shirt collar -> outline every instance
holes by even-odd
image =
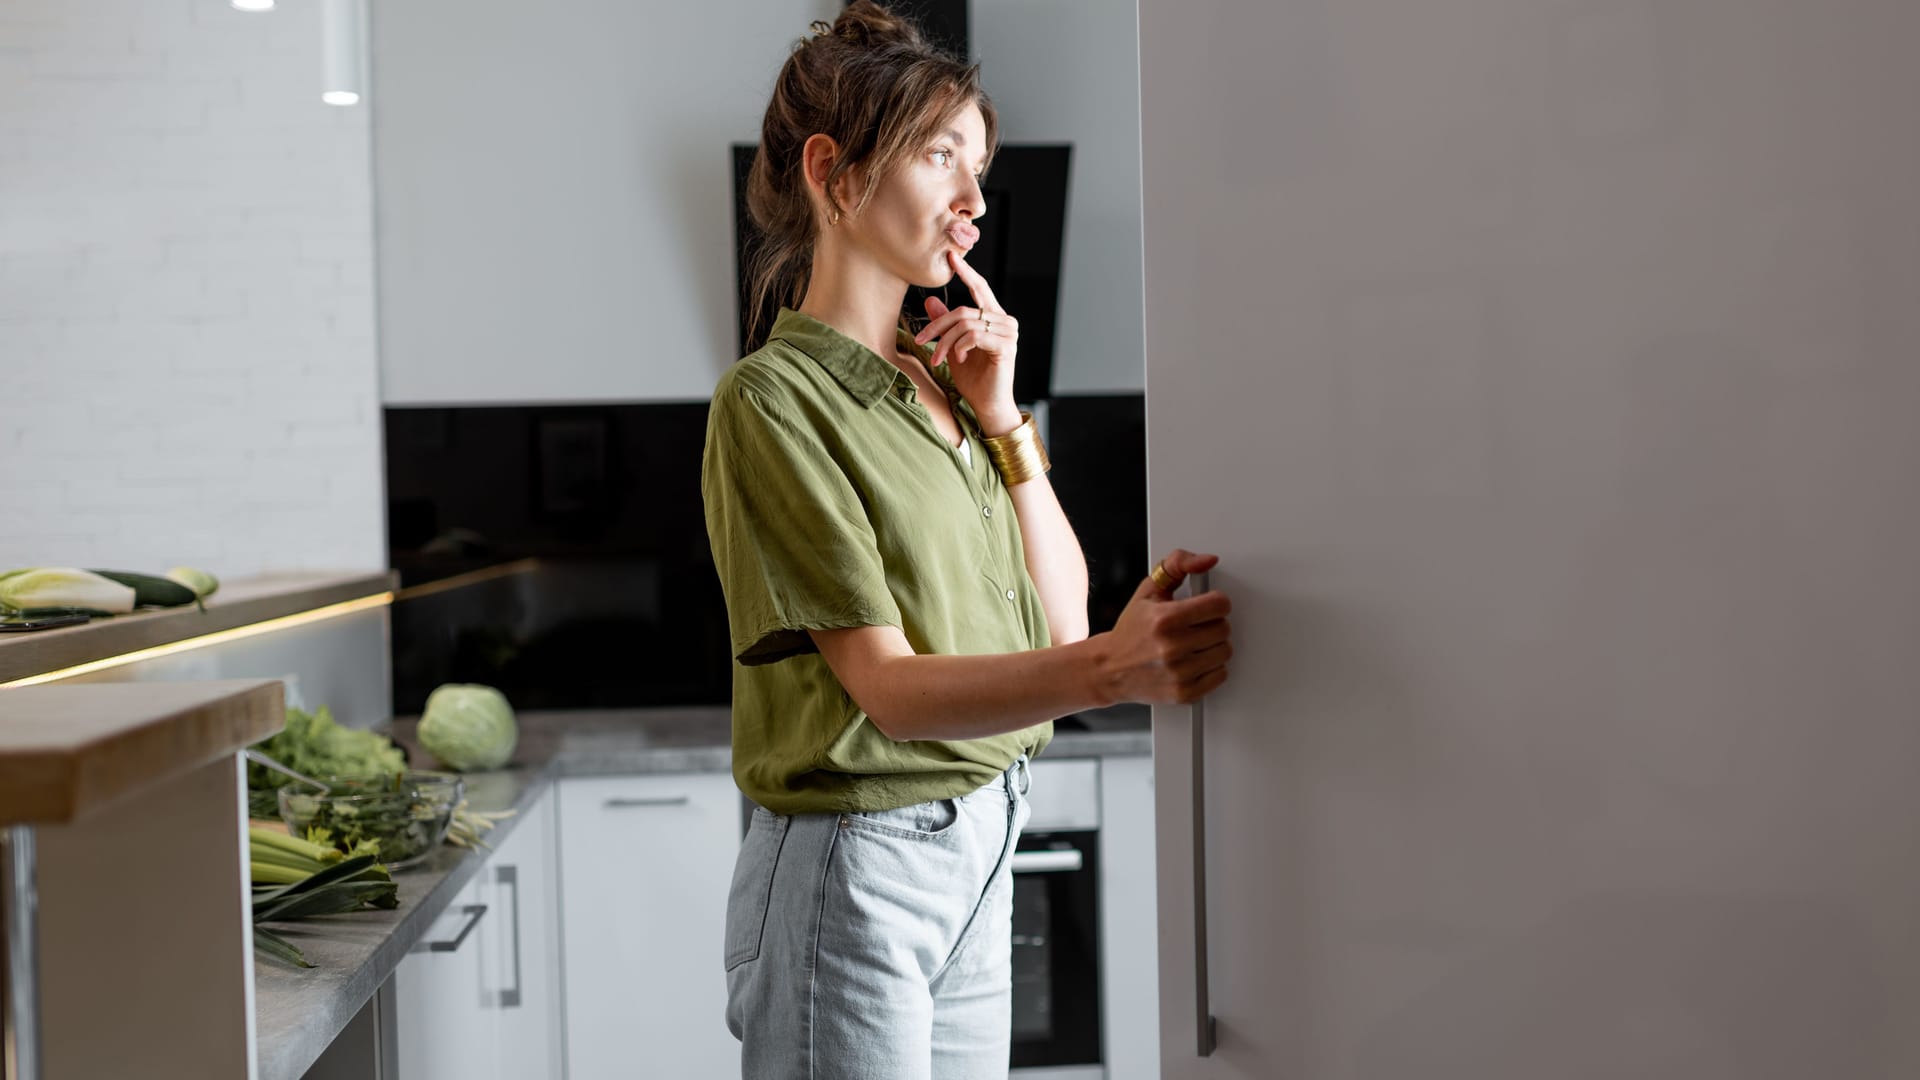
[[[799,349],[821,365],[865,408],[872,408],[905,373],[889,360],[880,356],[864,345],[821,321],[784,306],[779,309],[768,339],[779,338]],[[930,366],[934,346],[916,343],[908,332],[900,328],[895,335],[898,347],[914,352],[927,362],[936,382],[947,388],[952,387],[948,365]]]

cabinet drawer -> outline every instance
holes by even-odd
[[[478,874],[452,898],[446,910],[400,963],[392,976],[399,1073],[410,1080],[492,1080],[500,1076],[495,1052],[499,1014],[488,976],[495,962],[490,954],[497,938],[492,931],[501,914],[487,903],[484,876]]]

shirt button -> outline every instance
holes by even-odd
[[[983,508],[983,515],[988,518],[991,518],[992,514],[991,507],[989,506]]]
[[[1015,594],[1014,590],[1010,589],[1006,591],[1006,598],[1010,601],[1015,599]]]

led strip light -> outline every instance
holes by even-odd
[[[46,672],[0,684],[0,689],[23,687],[61,680],[129,664],[334,618],[389,605],[394,600],[394,592],[388,591],[322,607],[91,661],[65,668]]]

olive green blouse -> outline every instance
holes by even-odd
[[[871,625],[897,625],[918,654],[1001,654],[1045,647],[1052,643],[1040,599],[1027,570],[1015,506],[986,453],[973,411],[953,389],[947,364],[932,369],[970,446],[970,459],[941,435],[908,376],[887,359],[816,319],[782,307],[765,346],[740,360],[720,378],[712,400],[701,471],[707,529],[728,612],[733,652],[732,755],[734,779],[751,800],[777,813],[886,809],[970,792],[992,780],[1022,753],[1037,755],[1051,738],[1051,723],[975,740],[894,742],[874,726],[837,680],[805,631]],[[933,350],[900,331],[898,345],[930,360]]]

